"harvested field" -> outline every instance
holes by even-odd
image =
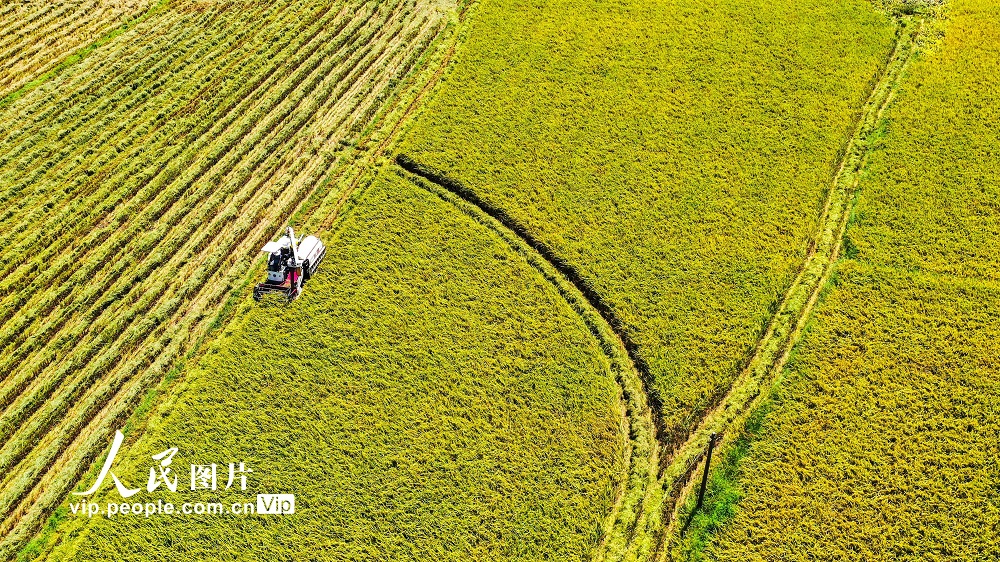
[[[153,0],[61,0],[56,2],[35,0],[7,2],[0,10],[0,100],[61,65],[72,63],[83,55],[94,42],[105,40],[121,29],[147,15],[147,11],[161,7]]]
[[[0,557],[9,556],[60,502],[146,392],[190,352],[208,330],[231,291],[242,286],[256,251],[327,180],[383,104],[391,98],[446,25],[446,12],[434,4],[406,2],[391,4],[296,2],[198,3],[174,2],[76,65],[25,94],[0,112],[0,202],[0,229],[9,234],[2,250],[0,292],[0,372],[4,373],[0,393]]]

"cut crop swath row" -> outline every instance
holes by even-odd
[[[120,165],[119,173],[104,184],[113,186],[126,190],[115,195],[115,199],[110,199],[103,191],[90,199],[83,202],[81,213],[86,213],[89,208],[97,204],[107,205],[109,201],[130,199],[127,212],[136,212],[147,204],[147,199],[135,199],[136,194],[126,188],[130,186],[135,189],[137,182],[128,183],[127,178],[131,176],[141,175],[143,169],[142,164],[147,164],[146,160],[140,160],[137,154],[131,163],[132,168],[128,166],[129,162],[114,161],[110,165]],[[106,225],[102,231],[91,232],[89,238],[78,237],[74,239],[93,247],[94,242],[103,238],[111,232],[110,227]],[[201,129],[199,134],[203,134],[210,125],[219,125],[218,120],[203,120],[206,124]],[[201,148],[201,144],[193,144],[189,153],[194,154]],[[161,160],[161,164],[152,175],[159,173],[168,160]],[[78,232],[87,232],[81,228],[71,231],[69,235],[74,235]],[[107,223],[112,222],[112,218],[106,217],[100,217]],[[217,126],[211,131],[218,134],[222,129]],[[81,217],[73,217],[70,223],[75,224]],[[223,105],[227,112],[232,109],[232,105],[228,106]],[[162,150],[169,151],[171,146],[163,146]],[[59,222],[65,224],[68,220],[62,217]],[[157,185],[153,185],[153,190],[149,193],[156,193]],[[177,148],[175,144],[173,153],[176,153]],[[210,115],[206,117],[220,117],[215,115]],[[121,226],[118,223],[110,226]],[[137,149],[142,150],[143,146]]]
[[[167,215],[163,217],[157,216],[157,212],[154,207],[152,211],[146,213],[147,215],[152,214],[151,222],[154,222],[159,219],[168,220],[166,219],[175,220],[176,217]],[[192,182],[198,180],[199,176],[195,175],[189,182],[177,184],[177,193],[183,192],[184,190],[189,188]],[[130,233],[126,232],[120,240],[126,240],[130,238]],[[234,157],[237,159],[246,155],[245,153],[239,153]],[[163,199],[169,202],[172,198],[168,196]],[[125,213],[123,216],[130,217],[131,213]],[[97,263],[105,263],[99,259],[94,262]],[[195,197],[189,193],[186,197],[190,198]],[[255,139],[251,142],[259,142],[261,139]],[[207,167],[200,170],[203,172],[207,171]],[[111,252],[117,251],[118,248],[114,248]],[[245,142],[243,146],[249,146]],[[145,211],[149,211],[148,207]],[[267,130],[262,128],[261,128],[261,130]],[[142,231],[134,233],[137,234]],[[231,161],[234,158],[230,158]]]
[[[92,102],[98,99],[107,102],[112,93],[122,90],[135,81],[133,73],[149,71],[149,66],[135,67],[136,63],[147,58],[148,54],[143,48],[154,37],[148,36],[139,41],[125,42],[115,41],[103,46],[99,57],[87,57],[73,73],[66,73],[38,87],[48,92],[50,96],[33,96],[29,99],[17,100],[23,118],[13,125],[0,142],[9,144],[18,138],[24,140],[26,135],[48,134],[54,130],[62,134],[72,131],[78,125],[82,111],[93,112],[96,108]],[[190,33],[191,15],[172,10],[156,14],[155,24],[142,26],[146,33],[161,35],[168,33]],[[165,50],[161,55],[173,58],[173,50]],[[206,13],[207,18],[215,17],[216,11]],[[22,144],[20,148],[30,148],[33,144]]]
[[[0,73],[8,78],[0,83],[4,89],[10,88],[12,80],[22,77],[35,75],[58,59],[61,54],[76,46],[78,42],[86,41],[102,24],[111,23],[117,14],[105,6],[101,6],[94,9],[79,9],[83,6],[66,4],[62,9],[52,12],[46,17],[40,18],[14,36],[6,46],[7,50],[0,55]]]
[[[134,167],[137,162],[148,162],[149,154],[143,159],[143,152],[148,152],[144,144],[140,146],[129,146],[127,151],[105,166],[104,170],[95,175],[100,179],[107,180],[104,176],[109,168],[117,172],[122,171],[122,166],[130,164]],[[156,140],[161,141],[164,150],[172,150],[176,151],[178,142],[173,142],[175,134],[168,131],[163,134],[158,136]],[[92,178],[87,180],[85,185],[95,186],[100,184]],[[205,129],[203,128],[215,123],[209,121],[206,125],[201,125],[202,129],[193,136],[197,137]],[[148,131],[144,136],[147,142],[149,142],[149,138],[155,131],[155,127],[153,131]],[[231,109],[233,102],[221,105],[222,108]],[[100,202],[105,200],[99,197],[103,194],[96,194]],[[230,99],[239,100],[242,98],[236,97]],[[190,128],[185,133],[190,134]],[[120,184],[112,182],[114,186]],[[161,170],[157,169],[155,173],[157,173]],[[109,183],[105,181],[99,183]],[[61,217],[56,217],[56,219],[61,219]],[[160,159],[161,163],[164,160]]]
[[[36,173],[20,178],[20,186],[55,181],[94,184],[95,178],[91,176],[103,167],[105,154],[115,154],[128,145],[120,136],[141,126],[148,128],[150,110],[155,115],[166,106],[177,102],[171,95],[170,86],[186,86],[194,77],[179,77],[176,73],[196,71],[199,67],[191,64],[205,56],[202,67],[213,62],[214,57],[225,55],[227,46],[238,44],[238,39],[225,34],[227,25],[217,31],[227,39],[216,47],[211,57],[205,57],[210,44],[201,28],[217,18],[205,15],[204,25],[181,21],[174,26],[181,35],[174,39],[178,44],[165,50],[160,59],[152,59],[147,55],[135,61],[132,71],[142,76],[120,76],[115,80],[110,80],[107,88],[97,92],[78,106],[89,111],[87,117],[79,117],[74,112],[65,117],[71,122],[65,126],[58,122],[53,125],[48,125],[25,143],[18,165],[22,168],[35,169]],[[54,140],[65,147],[55,159],[45,153],[46,143]],[[65,166],[90,172],[82,177],[67,177],[67,173],[58,174]],[[150,135],[164,122],[161,117],[145,134]],[[252,21],[247,21],[248,32],[253,30]],[[198,52],[190,51],[200,45]],[[132,119],[121,119],[126,114]],[[81,161],[85,153],[87,160]]]
[[[67,21],[72,21],[76,7],[71,2],[56,6],[48,3],[22,4],[20,9],[16,8],[17,3],[12,3],[5,16],[11,18],[3,20],[5,25],[0,30],[3,34],[0,38],[0,68],[18,63],[20,51],[26,42],[35,39],[34,34],[46,25],[63,18]],[[20,13],[13,13],[15,10]]]
[[[106,237],[111,232],[106,229],[96,233],[98,236],[92,236],[89,238],[84,238],[81,234],[76,238],[66,238],[60,239],[56,237],[51,241],[64,246],[78,250],[81,244],[93,244],[95,240],[100,240]],[[95,206],[102,204],[106,205],[110,201],[106,198],[102,199],[86,200],[82,203],[84,203],[86,209],[90,209]],[[17,282],[13,285],[7,285],[7,290],[8,294],[7,301],[17,295],[10,295],[14,288],[18,287]],[[78,254],[74,255],[72,253],[66,257],[73,261],[82,256]],[[52,284],[56,277],[50,277],[43,279],[48,283]],[[54,271],[58,272],[60,269],[57,267],[50,267],[45,273]],[[73,217],[73,221],[79,223],[84,216]],[[18,278],[8,273],[8,277],[13,281],[20,281]],[[135,170],[126,167],[124,172],[135,174]],[[60,228],[58,223],[53,227],[46,230],[55,230]],[[123,194],[122,197],[127,198],[135,194]],[[29,269],[33,266],[37,267],[37,261],[36,264],[28,264]],[[84,223],[79,226],[84,227],[89,226],[89,223]],[[76,280],[80,281],[84,278],[77,275]],[[82,227],[76,232],[85,232]],[[70,234],[77,234],[73,231],[70,231]],[[108,217],[104,216],[99,218],[105,219]],[[137,207],[133,207],[132,210],[137,210]],[[63,218],[63,223],[67,220]],[[24,278],[29,278],[29,275]],[[7,306],[11,306],[9,303]]]
[[[140,263],[138,270],[131,278],[122,279],[108,290],[110,295],[103,307],[99,302],[98,306],[103,312],[108,303],[122,296],[115,294],[119,287],[132,287],[137,279],[141,279],[145,276],[151,274],[153,267],[148,270],[143,270]],[[164,225],[185,224],[185,216],[177,214],[170,214],[159,216],[154,212],[146,227],[158,223]],[[141,255],[152,254],[157,251],[162,255],[170,255],[172,249],[164,250],[158,247],[146,247],[140,240],[134,250]],[[158,243],[171,229],[164,226],[158,226],[159,230],[147,233],[145,239],[150,243]],[[277,125],[265,122],[259,129],[261,131],[280,130]],[[107,336],[107,330],[99,324],[93,328],[100,332],[102,336]],[[183,240],[188,233],[179,233],[169,232],[176,236],[176,241]],[[245,146],[256,146],[262,139],[257,138],[250,141]],[[210,209],[198,220],[203,220],[214,213],[214,209]],[[214,195],[218,196],[226,192],[222,189],[216,189]],[[237,154],[232,161],[236,162],[246,154]],[[114,272],[113,278],[117,278],[120,272]],[[181,188],[187,188],[191,184],[183,184]],[[101,279],[96,279],[99,286]]]
[[[148,164],[145,159],[138,159],[139,154],[134,154],[135,158],[130,162],[113,161],[109,165],[122,166],[116,170],[119,174],[113,177],[111,182],[103,182],[116,187],[129,183],[123,179],[141,172],[143,168],[142,164]],[[89,201],[85,201],[84,210],[92,205],[91,201],[98,203],[102,203],[107,204],[109,198],[103,193],[99,193]],[[221,116],[213,114],[205,116],[213,119],[196,132],[198,136],[202,135],[210,125],[219,125],[215,118],[220,118]],[[222,105],[226,112],[228,112],[233,109],[233,105],[238,101],[241,103],[240,107],[245,109],[246,101],[239,97],[234,97],[232,104]],[[136,201],[131,202],[133,209],[139,209],[146,204],[146,200]],[[105,232],[92,233],[90,239],[84,240],[89,243],[92,240],[96,240],[105,235]],[[130,192],[123,192],[119,197],[121,198],[130,199],[134,197],[136,193]],[[201,148],[201,144],[194,144],[189,152],[193,154]],[[219,133],[222,129],[217,126],[212,129],[213,133]],[[168,144],[161,149],[166,150],[170,150],[170,145]],[[142,146],[133,150],[143,150]],[[161,171],[162,168],[158,168],[155,173]],[[232,81],[231,84],[236,84],[238,81]],[[66,219],[61,219],[60,222],[66,222]],[[176,152],[176,145],[173,150]],[[240,92],[240,94],[250,92]],[[127,165],[131,163],[131,167]]]
[[[158,54],[164,57],[176,58],[185,74],[183,83],[178,83],[177,77],[160,75],[153,85],[149,84],[150,63],[157,63],[144,52],[130,72],[143,72],[147,75],[137,79],[127,75],[116,75],[115,79],[88,86],[67,85],[72,97],[83,91],[89,92],[75,107],[88,107],[89,116],[101,115],[105,123],[112,123],[111,127],[90,123],[85,119],[80,119],[73,111],[69,111],[70,124],[65,127],[59,126],[59,141],[74,146],[72,133],[85,124],[89,127],[81,130],[78,134],[92,137],[98,134],[108,134],[108,130],[118,133],[125,127],[144,126],[146,135],[151,136],[169,119],[176,116],[176,109],[173,113],[158,115],[151,128],[145,118],[137,119],[132,114],[130,119],[122,119],[120,115],[106,115],[103,110],[118,98],[129,100],[123,107],[115,102],[116,114],[139,103],[142,111],[157,110],[149,105],[150,89],[156,91],[153,100],[164,93],[189,97],[204,91],[209,82],[192,89],[188,83],[200,77],[189,75],[199,67],[192,65],[190,53],[185,52],[183,57],[172,55],[169,48]],[[227,49],[229,45],[239,45],[251,33],[274,15],[272,10],[267,19],[251,11],[244,14],[242,25],[238,20],[224,19],[218,23],[219,29],[208,29],[203,26],[193,26],[191,21],[182,21],[180,29],[187,34],[198,33],[202,41],[193,40],[192,45],[201,45],[201,49],[211,49],[213,56],[227,56],[231,58],[239,54],[239,48]],[[52,132],[53,115],[43,115],[34,119],[33,128],[36,137],[29,140],[25,148],[30,150]],[[218,73],[221,69],[210,60],[198,61],[211,72]],[[98,68],[88,68],[84,76],[102,75]],[[64,105],[66,96],[53,96],[59,105]],[[122,149],[123,144],[118,138],[110,148]],[[66,160],[75,153],[63,151],[59,156]],[[38,157],[30,155],[21,159],[25,161]],[[99,108],[92,102],[97,99],[102,102]],[[40,181],[44,176],[29,178],[33,181]],[[84,178],[80,180],[93,182],[93,178]],[[214,16],[218,16],[217,11],[210,11]],[[284,3],[274,9],[288,6]],[[169,99],[172,104],[177,102],[173,99]],[[43,173],[51,173],[44,168]],[[217,36],[222,40],[212,39]],[[284,15],[290,17],[296,14]]]
[[[116,216],[131,234],[154,228],[136,239],[108,237],[109,253],[138,251],[142,258],[130,263],[90,268],[88,273],[103,289],[88,291],[82,303],[75,300],[81,293],[64,284],[60,302],[40,301],[50,312],[43,330],[52,340],[68,344],[62,355],[46,351],[48,363],[45,370],[17,375],[27,383],[21,397],[13,397],[4,415],[9,428],[20,428],[0,450],[0,462],[22,476],[5,480],[0,498],[6,518],[2,527],[23,539],[25,531],[56,503],[97,452],[110,428],[190,345],[212,320],[214,309],[246,271],[248,261],[234,256],[251,255],[258,245],[272,235],[273,225],[295,210],[317,185],[317,166],[302,154],[309,149],[307,138],[343,139],[381,97],[395,67],[404,65],[409,53],[404,38],[416,45],[428,45],[423,38],[441,31],[432,18],[421,17],[417,28],[402,17],[403,9],[380,11],[381,17],[355,29],[353,38],[338,45],[323,34],[312,43],[323,45],[281,80],[287,86],[266,93],[242,110],[230,112],[236,120],[209,135],[202,152],[210,156],[202,163],[184,161],[175,174],[158,174],[160,187],[136,217]],[[98,253],[77,255],[79,263],[90,263]],[[195,113],[213,104],[195,104]],[[176,163],[177,151],[166,154]]]
[[[88,96],[54,104],[71,109],[56,117],[49,111],[22,128],[23,133],[31,132],[31,136],[12,135],[2,143],[13,150],[1,161],[10,186],[2,197],[5,201],[20,195],[27,186],[39,184],[61,171],[65,165],[81,166],[83,152],[94,150],[92,145],[79,142],[81,138],[93,140],[95,136],[118,133],[120,129],[134,123],[130,121],[116,122],[115,118],[135,107],[140,96],[148,96],[148,92],[138,88],[139,84],[146,84],[158,77],[171,77],[176,70],[166,66],[173,62],[183,63],[190,52],[198,43],[196,37],[191,37],[192,29],[191,22],[184,22],[178,19],[172,26],[151,30],[159,34],[169,34],[175,44],[157,61],[149,61],[147,57],[129,57],[131,66],[126,73],[119,69],[113,80],[98,69],[86,68],[87,75],[96,74],[105,78],[100,85],[88,85],[83,88],[94,92]],[[79,86],[65,83],[70,92],[79,93]],[[62,148],[53,156],[52,143],[58,143]],[[16,166],[17,174],[12,173],[11,166]],[[42,98],[59,100],[59,96]],[[15,122],[25,123],[26,118]],[[21,143],[13,145],[20,137]],[[103,150],[116,147],[112,145]]]
[[[12,13],[7,16],[12,19],[5,19],[0,42],[0,68],[6,69],[22,60],[23,50],[35,40],[44,38],[44,34],[40,33],[47,26],[51,26],[55,23],[68,23],[77,20],[80,5],[69,2],[57,6],[47,2],[22,4],[20,9],[14,8],[18,13]]]
[[[100,286],[101,285],[98,285],[98,289]]]
[[[103,33],[142,14],[154,4],[153,0],[141,0],[133,2],[101,1],[95,3],[83,2],[66,2],[56,5],[46,2],[24,4],[0,17],[4,24],[0,36],[0,94],[6,95],[59,64],[62,60],[99,37]]]

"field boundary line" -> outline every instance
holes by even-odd
[[[648,519],[658,513],[658,469],[661,455],[657,421],[660,417],[647,393],[648,369],[614,313],[572,266],[568,264],[503,211],[485,202],[460,182],[431,167],[420,164],[402,153],[395,157],[398,173],[413,183],[452,204],[469,217],[498,234],[510,247],[523,256],[556,290],[581,318],[609,360],[620,392],[628,444],[625,449],[625,470],[611,512],[606,518],[601,536],[590,557],[594,561],[621,560],[636,544],[645,545],[649,553],[658,541],[659,525],[648,525]]]
[[[664,506],[666,527],[662,536],[666,542],[657,548],[655,559],[661,561],[671,560],[671,546],[676,544],[678,527],[695,482],[692,477],[703,465],[704,450],[712,433],[719,434],[717,445],[724,448],[716,453],[721,458],[739,435],[728,430],[740,427],[750,413],[760,406],[779,377],[804,330],[811,313],[831,278],[840,254],[862,171],[871,150],[871,141],[882,121],[885,109],[891,104],[906,68],[914,56],[923,21],[903,16],[897,18],[898,24],[893,46],[858,116],[857,123],[839,162],[824,204],[817,236],[811,240],[806,258],[749,361],[720,402],[705,414],[686,442],[678,449],[663,474],[663,485],[669,499]]]

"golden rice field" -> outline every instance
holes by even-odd
[[[23,0],[0,5],[0,560],[387,560],[660,562],[690,560],[977,560],[1000,558],[998,485],[1000,274],[999,3],[995,0],[620,0],[389,0]],[[326,243],[327,255],[297,301],[252,300],[251,287],[265,275],[259,248],[289,225]],[[295,513],[267,515],[259,494],[295,494]],[[230,461],[244,462],[246,480],[232,488],[235,469]],[[171,511],[192,501],[204,511]]]
[[[989,100],[997,99],[1000,84],[992,71],[1000,62],[999,4],[991,1],[955,0],[929,36],[903,80],[872,147],[835,275],[788,367],[765,406],[742,436],[741,448],[714,474],[712,520],[707,515],[701,535],[689,544],[692,558],[718,560],[826,559],[987,560],[1000,555],[995,531],[1000,515],[994,493],[1000,477],[995,460],[998,449],[997,383],[1000,291],[997,266],[1000,223],[996,113]]]

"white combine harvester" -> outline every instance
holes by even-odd
[[[253,292],[254,299],[259,301],[264,294],[278,293],[285,295],[288,301],[292,301],[300,294],[302,286],[315,272],[326,253],[325,245],[315,236],[308,236],[296,241],[293,229],[288,227],[287,234],[276,241],[268,242],[261,251],[269,255],[267,265],[267,280],[256,285]]]

